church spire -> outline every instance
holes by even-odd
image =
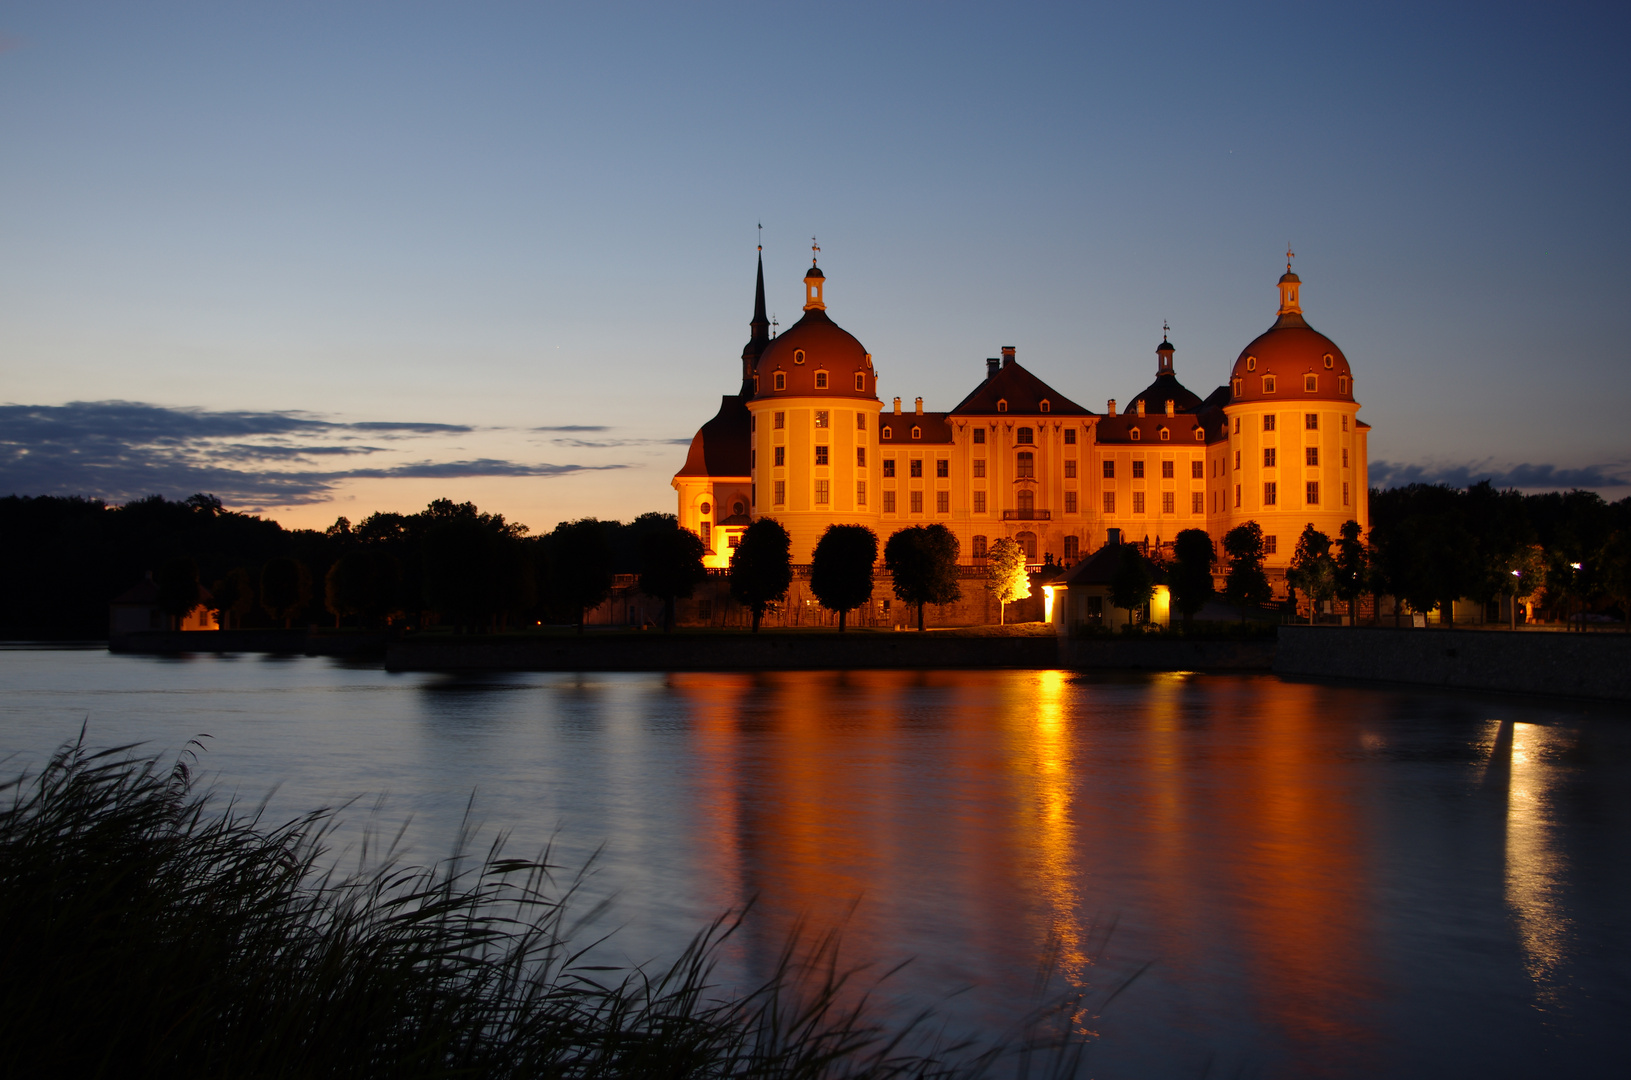
[[[758,249],[758,260],[754,312],[750,324],[751,336],[742,353],[743,370],[742,397],[751,396],[754,392],[754,373],[758,358],[770,341],[770,323],[766,315],[766,308],[761,244]]]

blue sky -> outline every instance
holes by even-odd
[[[784,325],[796,319],[811,235],[820,237],[830,313],[875,354],[882,393],[947,409],[964,395],[1002,344],[1062,393],[1095,410],[1148,384],[1163,319],[1171,321],[1180,378],[1203,395],[1273,317],[1286,242],[1293,244],[1308,319],[1345,348],[1372,434],[1373,480],[1478,478],[1631,494],[1631,349],[1627,349],[1631,72],[1621,52],[1631,18],[1608,5],[749,5],[51,4],[0,9],[0,489],[25,493],[220,495],[298,525],[465,497],[543,530],[564,518],[668,509],[685,442],[735,384],[750,306],[756,224],[763,222],[769,300]]]

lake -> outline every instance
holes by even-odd
[[[753,914],[722,954],[728,980],[766,972],[796,919],[818,929],[842,923],[845,958],[881,969],[910,958],[880,993],[886,1007],[934,1004],[954,1030],[1000,1034],[1037,1001],[1038,964],[1057,958],[1047,996],[1077,989],[1100,1005],[1079,1021],[1097,1036],[1088,1071],[1098,1077],[1291,1076],[1624,1076],[1631,1066],[1624,1034],[1631,998],[1631,709],[1576,703],[1202,674],[1113,677],[1046,671],[401,676],[321,658],[113,656],[99,650],[0,649],[0,743],[13,775],[86,727],[92,746],[134,742],[171,756],[202,734],[201,771],[217,789],[282,817],[351,799],[341,840],[402,824],[416,859],[445,856],[468,806],[519,855],[552,843],[555,862],[591,868],[583,903],[610,898],[608,952],[630,963],[670,956],[710,918],[755,899]]]

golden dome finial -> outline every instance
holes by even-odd
[[[812,237],[812,266],[816,266],[820,248],[815,237]]]
[[[1290,243],[1288,240],[1288,247],[1286,252],[1287,262],[1286,266],[1287,272],[1291,272],[1291,260],[1295,257]]]

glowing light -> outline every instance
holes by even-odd
[[[1055,596],[1055,588],[1051,585],[1043,585],[1044,601],[1044,622],[1052,624],[1053,620],[1053,615]]]

